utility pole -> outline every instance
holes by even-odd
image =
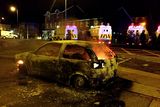
[[[132,18],[128,13],[124,7],[119,8],[122,9],[126,15],[127,15],[131,22],[133,22],[133,19]]]
[[[27,24],[27,39],[29,39],[29,33],[28,26],[28,22]]]
[[[56,2],[56,0],[54,0],[50,8],[50,12],[51,12]]]
[[[67,0],[65,0],[65,22],[67,18]]]

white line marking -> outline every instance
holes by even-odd
[[[132,59],[133,58],[130,58],[123,60],[117,63],[119,64],[123,63]]]
[[[134,55],[134,54],[130,52],[123,48],[121,48],[123,51],[130,55]]]
[[[147,50],[141,50],[143,51],[150,54],[154,55],[158,57],[160,57],[160,55],[149,51]]]

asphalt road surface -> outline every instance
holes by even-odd
[[[3,107],[40,107],[38,106],[45,107],[69,107],[74,106],[81,107],[102,106],[106,105],[106,101],[108,105],[109,104],[117,104],[122,103],[120,104],[124,105],[124,101],[120,101],[119,96],[122,90],[118,90],[120,89],[115,87],[108,90],[95,90],[91,89],[87,90],[75,90],[74,88],[58,83],[54,81],[50,82],[40,78],[28,77],[20,77],[15,69],[16,64],[15,66],[14,56],[16,53],[23,52],[27,50],[31,50],[34,49],[44,43],[44,41],[24,40],[12,40],[8,39],[10,40],[1,40],[0,45],[0,106]]]
[[[103,106],[107,103],[113,101],[114,101],[115,104],[119,102],[123,104],[124,102],[119,100],[120,93],[123,91],[115,88],[117,87],[115,87],[110,90],[94,90],[90,89],[86,90],[75,90],[74,88],[63,85],[53,81],[54,82],[49,82],[45,80],[39,78],[29,77],[21,77],[21,79],[15,69],[15,67],[14,60],[9,58],[1,58],[0,61],[0,79],[0,106],[3,107],[40,107],[38,106],[45,107],[68,107],[75,106],[80,107]]]
[[[160,105],[160,99],[159,101],[160,95],[160,84],[159,86],[160,80],[160,51],[154,50],[139,49],[131,48],[112,47],[112,48],[117,54],[119,58],[119,72],[118,72],[120,77],[130,80],[133,82],[132,86],[129,90],[129,91],[141,94],[142,95],[153,96],[151,97],[156,99],[152,99],[150,103],[150,107],[159,107]],[[140,106],[139,106],[137,107],[142,107]]]
[[[158,86],[159,80],[158,72],[159,70],[157,66],[157,72],[158,73],[154,72],[155,76],[150,76],[142,71],[148,68],[150,66],[150,62],[154,63],[158,63],[159,59],[159,53],[157,50],[154,55],[150,56],[149,53],[144,54],[138,52],[143,50],[136,50],[125,49],[117,47],[113,49],[118,55],[120,64],[119,73],[120,76],[132,81],[132,87],[128,88],[120,86],[124,90],[118,89],[120,87],[114,87],[109,90],[80,90],[76,90],[70,87],[54,82],[49,82],[42,79],[30,77],[23,78],[19,78],[18,74],[15,69],[15,63],[13,58],[14,54],[35,48],[47,41],[23,40],[1,40],[0,45],[0,102],[0,106],[5,107],[29,107],[33,106],[38,107],[36,106],[47,107],[70,107],[74,106],[81,107],[89,107],[93,106],[98,107],[102,107],[109,103],[113,98],[112,103],[116,103],[114,101],[124,101],[126,106],[127,107],[160,107],[159,94],[159,84]],[[139,62],[139,60],[145,61],[145,62],[132,66],[126,65],[126,64],[131,64]],[[139,65],[143,65],[145,66],[137,67],[136,69],[132,69]],[[119,80],[123,84],[127,81],[123,80]],[[128,80],[127,85],[131,83]],[[156,66],[153,63],[152,66]],[[147,67],[142,70],[143,67]],[[151,79],[155,79],[152,82]],[[149,73],[154,73],[152,72],[146,72]],[[148,81],[145,80],[147,77]],[[120,102],[118,103],[124,103]]]

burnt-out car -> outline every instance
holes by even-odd
[[[17,64],[17,70],[18,70],[20,74],[25,74],[29,75],[47,77],[45,78],[61,81],[59,82],[65,83],[71,85],[76,88],[82,88],[86,86],[96,86],[107,82],[108,81],[112,80],[116,75],[117,67],[117,62],[115,53],[108,47],[105,44],[96,42],[84,41],[64,40],[66,41],[52,41],[45,44],[39,48],[34,51],[21,53],[15,55],[15,59]]]

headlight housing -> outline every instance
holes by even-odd
[[[22,60],[18,60],[17,63],[17,65],[23,65],[24,63],[24,61]]]

